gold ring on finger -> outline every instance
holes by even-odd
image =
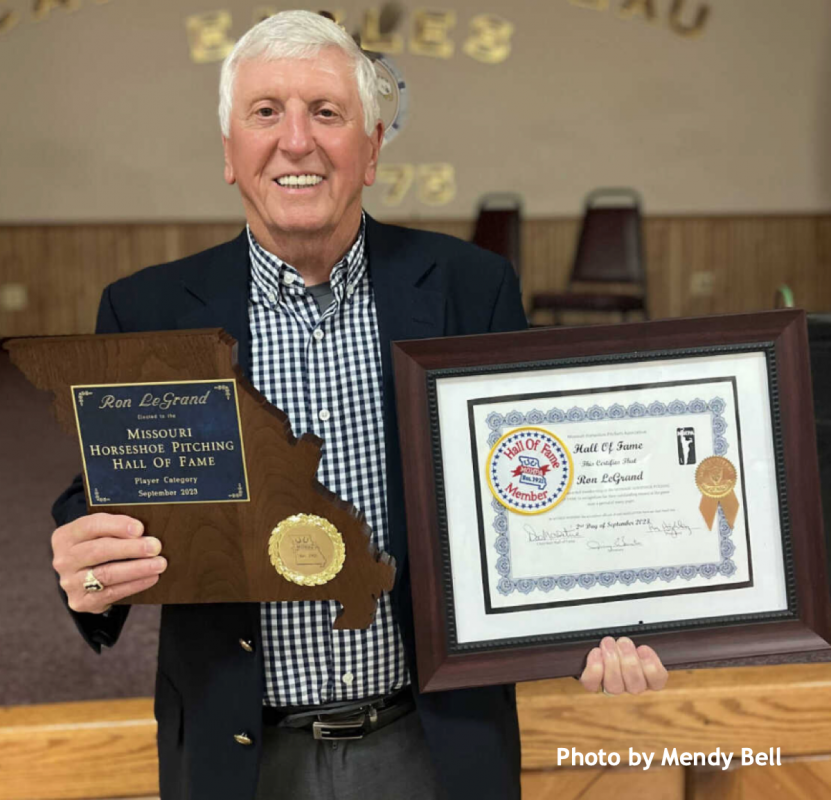
[[[101,581],[97,579],[92,570],[90,569],[85,574],[83,587],[85,592],[90,593],[96,593],[101,592],[105,588]]]

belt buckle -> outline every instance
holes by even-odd
[[[355,740],[364,738],[365,713],[361,715],[342,720],[318,721],[313,722],[312,729],[314,739],[326,741],[345,740]]]

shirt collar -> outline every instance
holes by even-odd
[[[287,296],[297,296],[306,294],[305,282],[299,272],[292,266],[266,250],[257,241],[248,224],[246,228],[248,238],[252,280],[257,289],[273,303],[283,302]],[[330,274],[330,283],[334,297],[338,303],[342,303],[345,296],[350,298],[366,272],[365,243],[366,217],[362,211],[360,230],[352,246],[342,259],[334,265]]]

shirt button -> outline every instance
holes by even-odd
[[[290,286],[295,282],[296,278],[294,274],[288,272],[283,275],[283,283],[288,286]]]
[[[351,672],[347,672],[342,675],[342,682],[347,685],[351,685],[354,681],[354,676]]]
[[[268,299],[272,304],[277,302],[277,294],[273,292],[269,292],[267,296]]]
[[[318,416],[321,421],[328,421],[332,415],[328,409],[323,409],[319,412]]]
[[[351,297],[354,293],[355,290],[353,286],[349,286],[346,290],[347,297]]]
[[[316,341],[320,341],[324,338],[325,334],[323,330],[318,328],[313,331],[313,337]]]

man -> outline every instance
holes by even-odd
[[[205,800],[299,798],[519,798],[519,743],[513,687],[495,687],[422,695],[415,691],[411,597],[389,346],[396,339],[514,330],[526,327],[516,279],[505,260],[451,238],[381,225],[361,212],[362,189],[373,183],[382,137],[373,67],[341,27],[315,14],[297,11],[278,14],[248,31],[222,66],[220,110],[227,182],[239,187],[248,226],[236,240],[172,264],[144,270],[105,289],[99,312],[98,332],[109,332],[222,326],[238,339],[241,366],[264,395],[289,415],[295,435],[311,430],[326,442],[318,479],[365,512],[379,546],[397,558],[398,578],[393,594],[381,597],[375,622],[367,631],[332,631],[334,602],[165,606],[162,613],[156,698],[162,797]],[[85,513],[82,485],[78,479],[55,504],[54,565],[80,630],[93,648],[115,644],[128,609],[111,603],[153,585],[167,566],[157,540],[130,517]],[[582,680],[588,689],[615,693],[662,688],[667,673],[652,650],[608,638],[590,653]],[[357,717],[363,739],[339,740],[333,720]],[[321,718],[329,741],[316,741],[310,728]]]

